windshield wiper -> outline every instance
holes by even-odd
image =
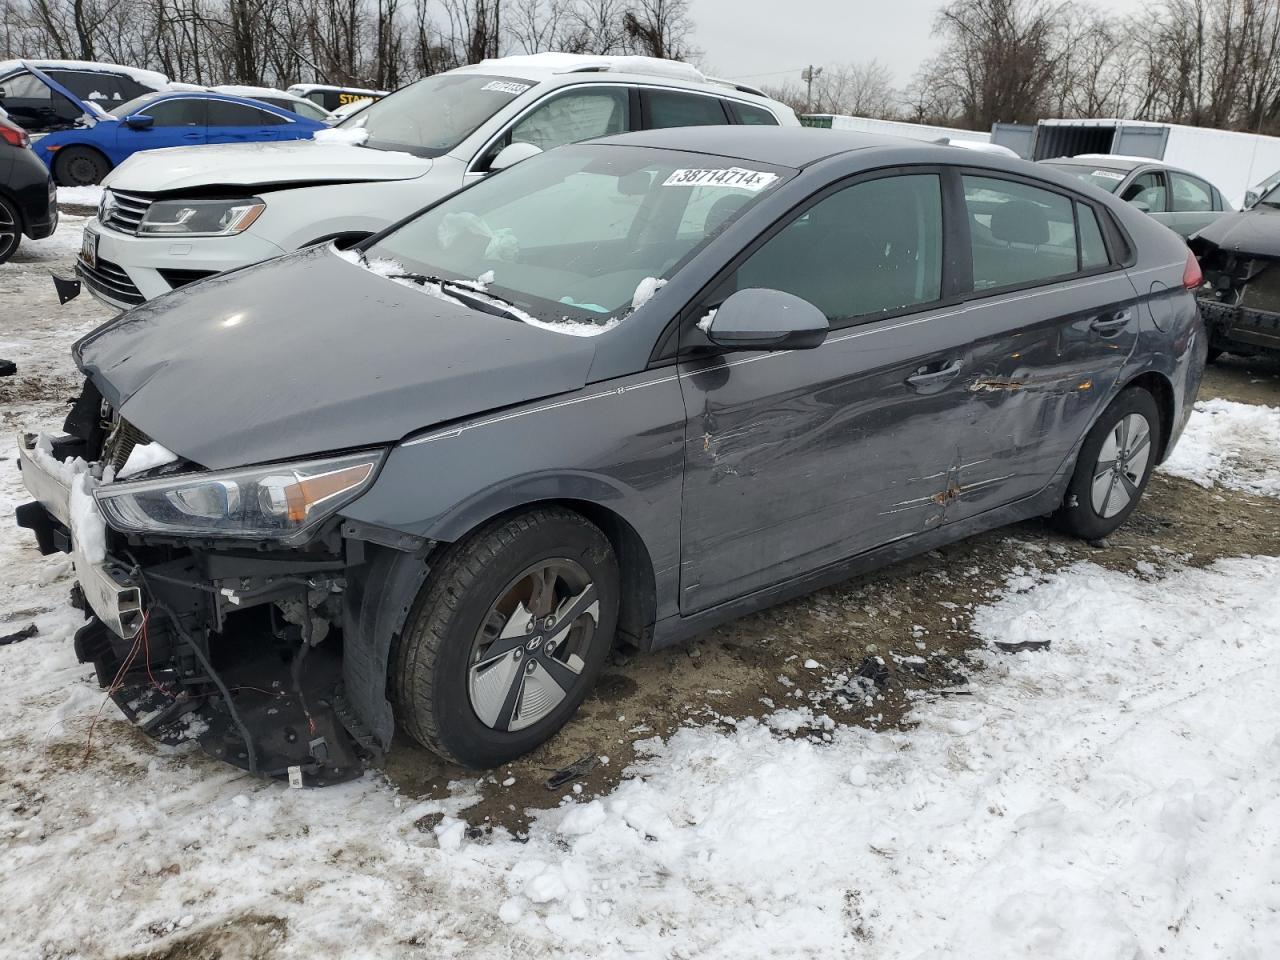
[[[444,292],[470,307],[484,313],[525,323],[526,316],[510,301],[485,291],[479,291],[467,283],[418,273],[387,274],[388,279],[402,279],[419,285],[434,284]]]

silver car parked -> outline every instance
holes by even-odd
[[[1219,189],[1195,174],[1151,159],[1103,154],[1084,154],[1073,157],[1058,158],[1041,162],[1101,188],[1150,215],[1185,238],[1190,236],[1234,209]]]

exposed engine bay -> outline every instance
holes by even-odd
[[[386,660],[394,634],[403,622],[378,611],[389,588],[402,587],[410,597],[426,576],[430,542],[361,529],[336,517],[303,544],[290,548],[262,541],[173,538],[119,533],[107,527],[105,559],[92,565],[75,551],[78,581],[70,599],[88,618],[74,638],[79,661],[94,664],[98,681],[124,714],[149,735],[170,745],[193,739],[208,753],[258,775],[288,779],[294,785],[321,786],[354,778],[389,745],[393,723],[385,692]],[[114,412],[88,380],[65,422],[66,435],[55,438],[24,437],[23,468],[30,471],[39,443],[53,462],[76,465],[109,482],[150,439]],[[42,553],[72,552],[76,519],[66,524],[37,501],[18,508],[18,524],[35,532]],[[200,469],[178,458],[140,473],[142,479]],[[370,576],[377,578],[380,588],[369,591]]]
[[[1203,236],[1192,237],[1190,244],[1200,263],[1206,284],[1198,293],[1198,300],[1210,337],[1211,350],[1227,350],[1245,355],[1263,350],[1280,351],[1280,255],[1259,254],[1220,246]]]

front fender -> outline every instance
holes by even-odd
[[[393,449],[372,489],[341,511],[348,518],[435,541],[453,542],[497,515],[545,501],[576,501],[616,514],[641,538],[652,562],[660,617],[667,602],[675,606],[680,517],[679,502],[683,473],[684,408],[679,385],[673,372],[654,371],[587,387],[569,395],[483,416],[461,425],[410,439]]]

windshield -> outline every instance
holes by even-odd
[[[109,113],[116,118],[124,118],[137,113],[164,94],[158,92],[154,92],[136,98],[113,108]]]
[[[403,151],[426,157],[440,156],[456,146],[505,105],[535,85],[531,82],[489,75],[445,73],[425,78],[369,105],[337,126],[347,129],[368,131],[366,146],[382,149]]]
[[[453,196],[386,236],[363,252],[368,266],[385,275],[414,274],[421,278],[466,282],[515,307],[513,318],[582,336],[597,333],[621,321],[678,270],[697,250],[794,171],[757,162],[667,150],[597,144],[565,146],[521,163]]]
[[[1280,206],[1280,190],[1276,190],[1280,185],[1280,172],[1277,172],[1260,184],[1256,192],[1260,195],[1259,203],[1264,203],[1270,206]]]
[[[1045,165],[1069,174],[1085,182],[1089,183],[1110,193],[1114,193],[1120,184],[1128,176],[1128,171],[1118,169],[1070,163],[1049,163]]]

